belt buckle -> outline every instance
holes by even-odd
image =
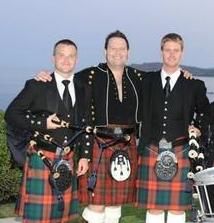
[[[114,134],[122,134],[122,128],[120,127],[115,127],[114,130]]]
[[[168,150],[172,149],[172,142],[168,142],[165,138],[162,138],[159,142],[159,148],[162,149]]]

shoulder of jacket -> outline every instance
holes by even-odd
[[[91,85],[95,75],[98,71],[98,70],[97,66],[92,66],[87,68],[86,68],[76,73],[75,76],[76,79],[84,82],[89,84],[90,85]]]
[[[187,79],[184,77],[183,77],[186,82],[190,84],[200,85],[204,85],[205,84],[203,80],[199,79],[193,77],[192,79]]]
[[[25,82],[25,86],[32,87],[37,87],[35,88],[42,87],[40,88],[46,87],[50,85],[52,85],[55,80],[53,79],[50,81],[45,82],[41,81],[38,81],[34,79],[30,79]]]
[[[146,73],[143,71],[139,69],[133,68],[135,67],[127,66],[126,67],[126,72],[130,75],[138,78],[140,81],[143,80],[144,77]]]
[[[25,87],[35,87],[33,86],[37,87],[40,86],[44,84],[45,83],[41,81],[37,81],[34,79],[30,79],[25,82]]]

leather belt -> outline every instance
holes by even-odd
[[[120,126],[115,127],[111,127],[107,126],[109,127],[97,127],[97,131],[98,135],[100,133],[102,134],[103,133],[107,135],[108,134],[112,135],[113,134],[117,135],[132,134],[135,132],[135,128],[133,126],[125,128],[124,126],[120,127]]]
[[[39,141],[38,139],[36,147],[39,149],[46,151],[47,151],[51,152],[56,153],[57,147],[56,145],[50,143],[46,143],[42,141]],[[71,150],[72,152],[72,147]]]
[[[177,139],[173,141],[171,141],[167,142],[172,144],[172,147],[174,147],[186,144],[187,142],[188,144],[188,138],[184,137],[181,137],[177,138]],[[159,145],[159,142],[156,141],[155,143],[154,141],[150,144],[153,144],[157,146]]]

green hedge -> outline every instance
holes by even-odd
[[[6,143],[6,131],[4,117],[4,113],[0,111],[0,202],[5,202],[9,200],[13,199],[17,196],[19,188],[21,177],[21,172],[18,168],[14,167],[11,166],[10,157],[9,151],[8,151]]]

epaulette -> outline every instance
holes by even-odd
[[[93,76],[95,73],[96,66],[95,68],[95,66],[91,66],[91,67],[86,68],[82,70],[75,74],[78,78],[79,79],[84,80],[84,82],[89,84],[90,86],[92,83]]]
[[[133,73],[138,77],[141,82],[143,78],[144,73],[143,75],[144,72],[141,70],[128,66],[126,68],[128,73]]]

